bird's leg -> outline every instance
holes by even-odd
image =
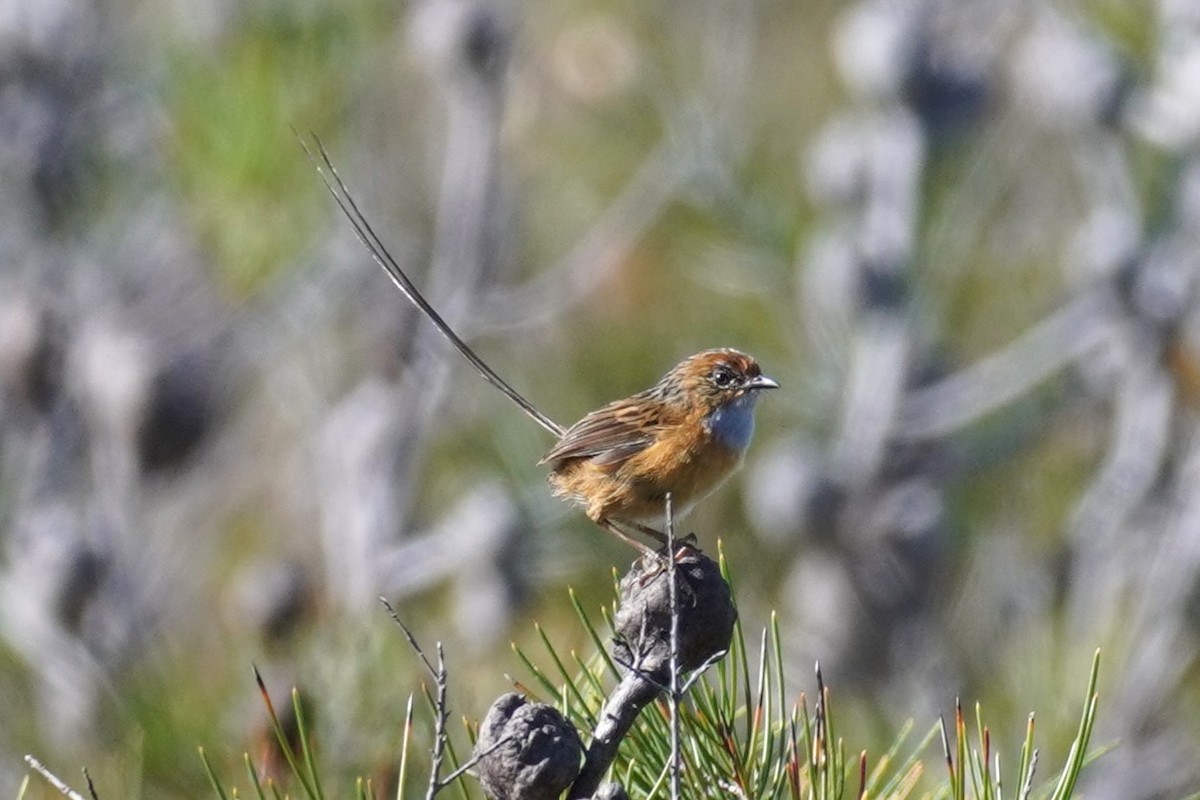
[[[665,546],[668,542],[667,536],[663,532],[656,529],[634,521],[624,521],[624,524],[628,525],[638,531],[652,538],[660,544]]]
[[[636,549],[644,556],[656,559],[659,557],[657,552],[652,548],[634,538],[620,528],[612,521],[606,518],[593,520],[601,527]]]
[[[593,520],[607,531],[634,547],[655,566],[647,571],[640,579],[640,584],[644,585],[665,571],[668,541],[666,535],[658,530],[634,521],[622,520],[621,524],[626,525],[653,538],[661,544],[661,549],[656,550],[633,538],[613,521],[606,518]],[[675,550],[673,556],[677,563],[689,550],[699,550],[694,546],[697,538],[694,532],[675,540]]]
[[[668,543],[666,535],[661,531],[639,523],[633,522],[627,522],[627,524],[639,531],[653,538],[658,542],[665,547]],[[677,548],[681,549],[684,547],[694,547],[697,541],[697,537],[694,531],[682,537],[676,537],[675,542]]]

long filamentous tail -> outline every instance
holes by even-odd
[[[545,415],[490,368],[455,332],[419,291],[389,252],[361,211],[333,164],[321,140],[315,135],[310,135],[319,155],[319,161],[306,141],[297,134],[305,153],[321,178],[325,186],[352,227],[357,237],[377,264],[382,268],[402,294],[428,318],[438,330],[476,370],[482,377],[512,400],[526,415],[557,438],[561,438],[566,429]]]

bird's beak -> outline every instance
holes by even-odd
[[[754,390],[779,388],[779,384],[774,380],[764,375],[760,375],[752,378],[744,384],[744,389]]]

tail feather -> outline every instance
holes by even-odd
[[[325,186],[352,227],[359,241],[366,247],[372,258],[386,273],[402,294],[422,312],[482,377],[512,400],[526,415],[556,437],[561,438],[566,429],[545,415],[491,369],[455,332],[425,298],[399,266],[359,208],[333,164],[322,142],[315,134],[311,135],[320,157],[319,161],[305,140],[297,134],[305,153],[321,178]]]

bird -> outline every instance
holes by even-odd
[[[669,537],[648,523],[685,514],[693,505],[714,490],[740,467],[753,433],[755,408],[761,391],[780,387],[776,381],[765,376],[755,358],[732,348],[709,349],[683,359],[650,388],[596,409],[567,428],[554,421],[503,380],[445,321],[396,262],[361,211],[334,166],[321,140],[312,136],[319,158],[300,136],[302,148],[362,244],[403,295],[418,308],[484,379],[502,392],[531,419],[558,439],[538,464],[550,466],[548,480],[553,494],[580,507],[590,520],[648,556],[656,552],[631,534],[637,531],[666,546]]]
[[[681,516],[740,467],[754,429],[754,410],[761,390],[777,388],[780,384],[763,374],[755,359],[736,350],[725,348],[704,351],[684,359],[651,388],[592,411],[566,430],[540,463],[550,465],[549,483],[554,494],[582,507],[587,518],[634,545],[641,544],[625,536],[617,523],[623,523],[665,544],[662,532],[643,523],[663,518],[667,494],[671,495],[673,514]]]

